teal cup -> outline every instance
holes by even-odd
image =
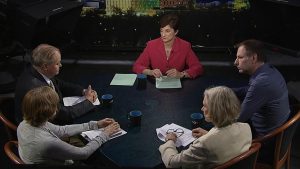
[[[140,126],[141,124],[142,116],[142,112],[138,110],[132,110],[134,111],[130,111],[128,114],[128,118],[130,121],[131,126]]]
[[[202,113],[193,113],[190,115],[191,119],[191,123],[192,129],[200,127],[203,123],[204,121],[204,117]]]
[[[138,74],[137,77],[137,88],[138,90],[142,90],[146,89],[147,81],[147,76],[144,74]]]
[[[101,96],[101,101],[104,107],[110,107],[112,105],[113,101],[113,96],[110,94],[105,94]]]

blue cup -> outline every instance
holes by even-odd
[[[128,115],[128,119],[130,120],[132,126],[140,126],[141,124],[142,112],[138,110],[132,110],[134,111],[130,111]]]
[[[105,94],[101,96],[101,101],[103,105],[103,106],[108,107],[110,107],[112,105],[113,101],[113,96],[110,94]]]
[[[146,89],[147,80],[147,76],[144,74],[138,74],[137,77],[137,88],[138,90],[142,90]]]
[[[203,126],[204,118],[204,117],[202,113],[193,113],[189,116],[191,117],[191,121],[192,129],[200,127],[202,124]]]

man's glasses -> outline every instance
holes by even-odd
[[[184,130],[180,128],[176,128],[178,129],[168,129],[166,133],[167,134],[171,133],[175,133],[177,137],[179,137],[183,135],[184,134]]]

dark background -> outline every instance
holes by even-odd
[[[239,10],[235,10],[225,3],[218,6],[208,5],[197,9],[179,8],[167,8],[159,9],[156,15],[152,16],[138,16],[133,12],[120,12],[109,17],[103,14],[104,10],[100,9],[92,10],[79,14],[82,6],[77,1],[71,0],[40,0],[36,3],[37,0],[0,0],[0,4],[2,15],[0,15],[1,22],[0,47],[4,48],[10,45],[15,41],[20,42],[25,49],[30,50],[40,43],[49,43],[64,48],[75,45],[81,49],[90,49],[103,50],[108,49],[121,50],[136,49],[143,48],[148,40],[159,37],[159,20],[162,15],[169,12],[176,12],[180,17],[181,21],[179,31],[179,36],[191,42],[194,48],[207,47],[231,47],[235,44],[243,40],[250,38],[255,38],[271,44],[277,48],[284,48],[299,57],[300,43],[295,43],[300,37],[300,17],[299,2],[295,0],[284,3],[276,0],[249,0],[248,8]],[[58,7],[64,6],[62,10],[56,12],[50,11],[57,6]]]
[[[45,7],[45,17],[35,16],[30,17],[26,14],[24,4],[35,2],[35,0],[0,0],[0,96],[13,93],[16,80],[28,60],[31,51],[38,43],[49,43],[60,48],[62,52],[63,66],[59,78],[85,85],[88,83],[79,81],[83,76],[96,74],[100,72],[116,73],[131,73],[132,64],[144,47],[148,40],[159,37],[159,28],[158,21],[161,15],[138,17],[130,14],[105,18],[101,16],[97,10],[90,12],[85,15],[80,15],[81,9],[81,4],[76,4],[71,9],[70,5],[71,0],[51,0],[51,3],[68,6],[59,13],[47,13],[49,5]],[[278,68],[287,81],[299,81],[300,63],[300,42],[300,6],[298,0],[291,0],[286,3],[275,0],[250,0],[250,8],[236,12],[228,8],[213,7],[194,12],[181,9],[164,9],[161,14],[172,11],[179,14],[181,21],[179,36],[191,42],[194,50],[204,65],[205,75],[219,75],[230,78],[247,78],[249,77],[238,74],[232,63],[235,58],[234,44],[249,38],[254,38],[264,41],[269,48],[268,60]],[[1,164],[7,164],[8,160],[3,154],[3,146],[7,139],[3,126],[0,124],[1,149],[0,154]],[[293,143],[292,164],[292,169],[299,168],[299,145]],[[41,10],[40,6],[46,6],[42,0],[37,7],[32,7]],[[299,142],[299,131],[297,131],[294,143]],[[17,18],[13,14],[19,14]],[[113,27],[115,29],[103,29]],[[50,0],[45,0],[49,4]]]

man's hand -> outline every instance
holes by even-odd
[[[84,95],[86,98],[88,100],[92,103],[94,103],[98,97],[97,94],[97,92],[91,88],[91,85],[89,85],[87,89],[85,89],[83,93],[84,93]]]

